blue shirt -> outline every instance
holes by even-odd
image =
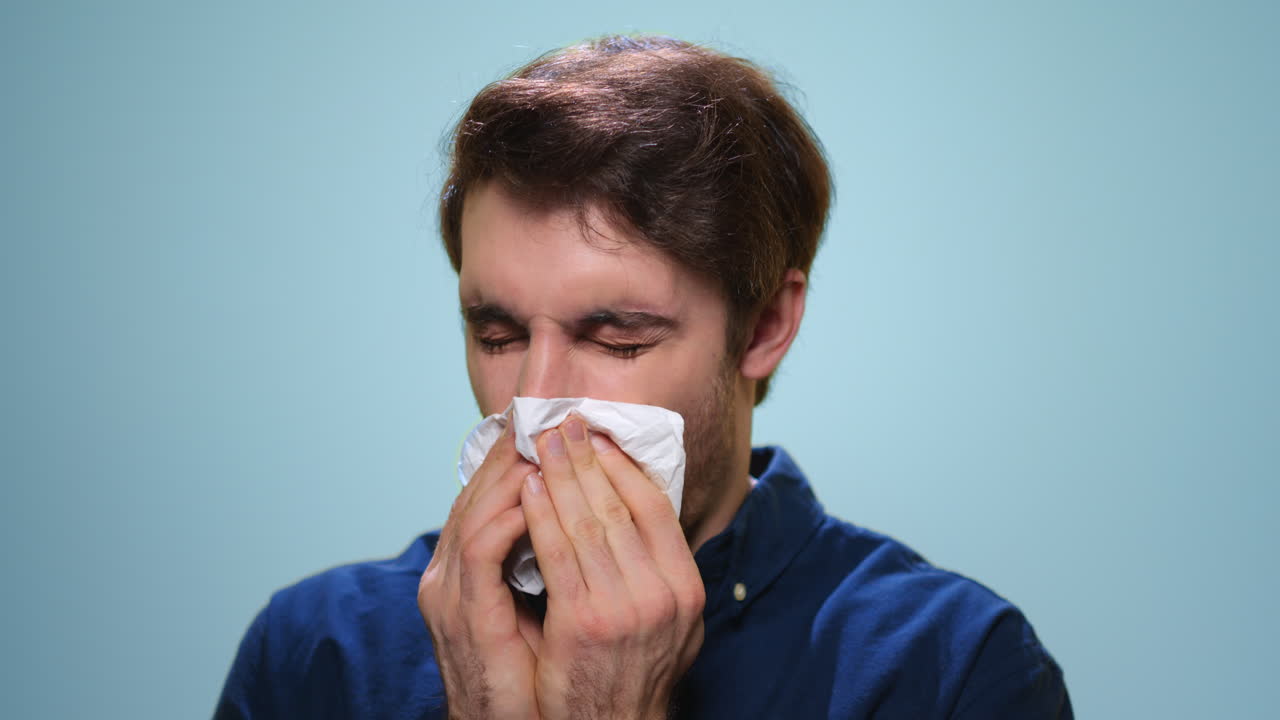
[[[1072,710],[1059,667],[1037,639],[1029,623],[1013,605],[972,580],[932,566],[899,542],[826,515],[794,461],[780,448],[753,450],[751,473],[760,479],[727,529],[700,547],[695,557],[706,588],[705,639],[700,654],[676,691],[677,718],[1072,718]],[[416,606],[417,587],[439,537],[429,532],[395,559],[338,566],[276,593],[247,629],[215,713],[216,719],[443,718],[445,697],[429,634]]]

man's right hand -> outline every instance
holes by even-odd
[[[538,622],[523,606],[518,606],[503,576],[502,564],[518,539],[527,532],[519,496],[525,478],[537,469],[517,453],[512,434],[508,428],[455,501],[432,558],[419,584],[418,605],[432,636],[437,662],[444,682],[450,718],[538,718],[534,688],[536,639],[541,634],[532,626]]]

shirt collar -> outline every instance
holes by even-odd
[[[823,509],[798,467],[789,455],[779,447],[753,448],[749,472],[758,480],[727,528],[706,542],[695,554],[707,594],[704,618],[708,621],[723,614],[736,619],[753,600],[767,590],[800,550],[824,517]]]

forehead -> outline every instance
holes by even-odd
[[[670,313],[703,305],[714,295],[708,283],[630,233],[607,222],[600,213],[589,212],[584,219],[571,209],[532,207],[515,199],[497,183],[486,183],[469,192],[464,205],[461,225],[462,263],[459,275],[459,296],[464,305],[481,302],[498,304],[519,315],[576,313],[588,306],[614,307]]]

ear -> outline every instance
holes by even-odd
[[[788,350],[798,331],[804,312],[807,287],[807,278],[803,272],[793,268],[786,272],[781,286],[773,297],[763,308],[756,320],[738,368],[743,376],[751,380],[763,380],[775,370]]]

